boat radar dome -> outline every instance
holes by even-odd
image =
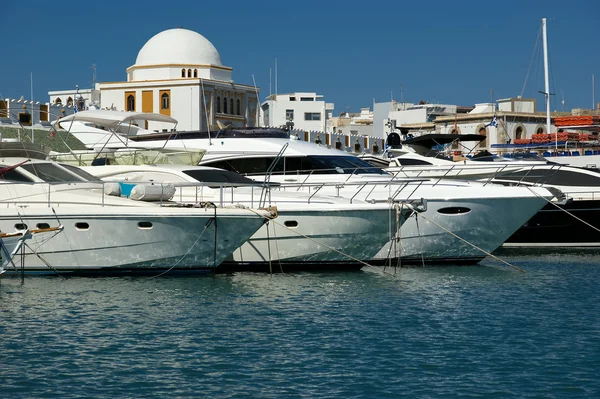
[[[387,146],[390,148],[400,148],[402,147],[400,135],[397,133],[392,133],[388,134],[386,141]]]

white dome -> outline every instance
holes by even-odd
[[[181,28],[177,28],[164,31],[157,34],[147,41],[138,54],[135,65],[137,66],[163,64],[205,65],[206,64],[222,66],[220,56],[217,50],[212,43],[203,36],[196,32]]]

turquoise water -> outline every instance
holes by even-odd
[[[303,273],[270,275],[246,273],[211,277],[163,278],[26,278],[24,283],[13,277],[0,282],[0,398],[192,398],[196,397],[229,398],[257,397],[270,398],[395,398],[406,397],[547,398],[600,397],[600,257],[587,254],[549,255],[507,256],[507,260],[525,269],[527,273],[514,272],[495,261],[483,261],[488,266],[403,269],[393,276],[376,270],[333,273]]]

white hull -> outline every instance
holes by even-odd
[[[394,239],[387,243],[375,256],[374,260],[383,261],[389,257],[394,258],[400,253],[402,258],[428,261],[432,263],[451,261],[459,263],[475,263],[497,248],[546,204],[552,195],[544,188],[508,187],[491,184],[485,185],[478,182],[454,181],[440,181],[434,185],[428,182],[420,183],[379,185],[365,188],[353,198],[363,201],[385,201],[391,197],[398,201],[416,200],[423,198],[427,200],[426,210],[420,214],[418,227],[414,218],[410,218],[400,229],[401,239],[400,246]],[[323,187],[319,192],[332,194],[334,192],[349,199],[357,189],[347,184],[342,187]],[[451,235],[456,235],[482,249],[478,249]],[[453,212],[451,208],[463,208],[467,211]],[[444,213],[437,212],[441,209]],[[357,178],[349,180],[361,180]]]
[[[468,262],[475,263],[499,247],[527,220],[535,215],[546,202],[543,198],[531,197],[516,200],[511,198],[499,198],[493,201],[483,201],[479,199],[457,201],[428,201],[426,212],[416,218],[412,217],[401,227],[401,243],[394,245],[390,243],[376,255],[377,259],[395,258],[400,255],[401,261],[418,264],[422,262],[431,263],[441,262],[460,263]],[[469,213],[450,215],[444,215],[437,212],[437,209],[457,206],[471,208]],[[446,230],[451,231],[454,235],[449,234]]]
[[[277,219],[262,227],[226,261],[238,263],[260,263],[279,262],[297,264],[333,263],[337,264],[369,262],[382,246],[389,241],[390,231],[387,220],[396,213],[383,206],[363,205],[354,209],[323,209],[307,210],[300,212],[296,210],[284,210],[279,213]]]
[[[204,269],[216,267],[264,223],[263,217],[245,210],[216,209],[217,221],[214,222],[215,209],[176,209],[158,208],[153,210],[140,208],[114,210],[106,207],[92,207],[75,209],[56,207],[56,218],[51,212],[29,209],[25,215],[19,215],[12,209],[3,209],[0,215],[0,230],[7,231],[14,229],[15,224],[23,223],[32,228],[41,223],[56,225],[60,222],[64,226],[64,230],[55,234],[37,234],[27,241],[23,258],[19,255],[15,263],[20,265],[23,260],[25,272],[101,272],[157,270],[166,269]],[[87,224],[88,228],[82,228],[81,222]]]
[[[258,207],[259,203],[277,207],[279,217],[261,228],[225,262],[232,268],[237,265],[247,265],[250,270],[276,262],[286,263],[288,269],[292,264],[296,267],[318,268],[318,264],[342,264],[369,262],[394,233],[395,229],[390,230],[388,219],[393,215],[395,224],[395,210],[388,204],[372,204],[359,201],[349,204],[347,200],[332,196],[311,195],[301,191],[292,190],[286,191],[275,188],[266,191],[259,187],[218,187],[219,183],[202,185],[181,170],[192,173],[198,179],[211,177],[201,172],[217,173],[223,178],[228,172],[202,167],[131,166],[111,165],[88,167],[86,170],[105,180],[126,180],[129,184],[141,181],[172,182],[185,185],[176,189],[173,200],[185,203],[196,203],[200,201],[210,201],[219,205],[239,204],[252,208]],[[398,223],[403,223],[405,218],[413,212],[406,207]]]

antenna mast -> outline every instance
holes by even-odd
[[[546,22],[546,18],[543,18],[542,21],[543,42],[544,58],[544,74],[545,86],[546,114],[546,118],[547,132],[550,133],[551,131],[550,102],[549,80],[548,63],[548,56],[547,39]],[[557,137],[555,143],[557,148]]]
[[[31,71],[30,75],[31,93],[31,127],[32,143],[34,143],[34,127],[33,129],[34,121],[34,106],[33,85],[33,74]],[[40,116],[41,118],[41,114],[40,112]]]

